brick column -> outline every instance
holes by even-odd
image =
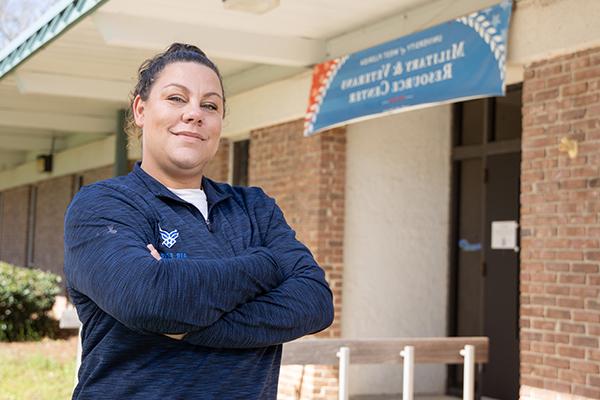
[[[109,166],[97,168],[89,170],[84,171],[79,174],[83,180],[81,182],[83,186],[92,184],[93,183],[113,177],[114,168],[113,165],[109,165]],[[130,162],[129,169],[132,170],[132,162]]]
[[[523,94],[523,145],[521,199],[522,250],[521,255],[521,399],[563,399],[600,398],[600,272],[600,218],[600,48],[534,63],[526,69]],[[579,155],[573,159],[559,149],[559,143],[564,136],[579,143]]]
[[[309,247],[324,270],[334,293],[335,321],[330,328],[316,335],[318,337],[339,337],[341,333],[341,310],[343,254],[346,139],[344,127],[306,138],[302,134],[303,124],[300,120],[250,132],[249,184],[262,187],[269,195],[275,197],[289,224],[296,230],[298,238]],[[279,398],[304,399],[335,399],[337,395],[337,368],[307,366],[282,368]]]
[[[215,156],[209,163],[205,171],[204,172],[207,177],[212,179],[218,182],[227,182],[229,175],[229,164],[230,142],[229,140],[222,138],[220,141],[219,148]]]
[[[1,225],[0,234],[0,260],[22,267],[26,266],[27,248],[28,222],[30,193],[31,186],[21,186],[3,192],[2,206],[0,220]]]
[[[45,180],[36,183],[37,191],[35,210],[35,226],[33,238],[33,264],[36,268],[54,273],[64,278],[61,284],[64,290],[65,283],[63,267],[64,263],[64,218],[65,212],[72,199],[73,183],[73,174]]]

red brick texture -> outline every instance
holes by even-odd
[[[600,398],[600,218],[600,48],[536,63],[526,68],[523,90],[523,141],[521,191],[521,387],[521,399],[551,399]],[[559,143],[563,137],[578,141],[579,155],[572,160],[565,152],[559,151]]]
[[[32,235],[33,241],[33,266],[63,276],[63,241],[64,229],[63,224],[65,211],[79,185],[79,178],[84,185],[112,177],[114,167],[110,165],[76,174],[46,180],[33,184],[19,187],[2,192],[3,199],[0,211],[0,260],[9,262],[21,266],[27,266],[28,219],[30,203],[30,190],[36,190],[36,198],[34,206],[35,216]]]
[[[218,182],[227,182],[229,175],[229,152],[230,144],[229,140],[225,139],[221,139],[218,150],[214,158],[210,161],[205,170],[204,173],[207,177]]]
[[[36,184],[37,189],[35,211],[33,255],[33,266],[37,268],[63,276],[64,252],[64,214],[73,194],[73,175],[69,175],[42,181]]]
[[[103,180],[113,177],[114,169],[113,165],[103,167],[85,171],[81,173],[82,181],[83,186],[87,185]]]
[[[295,121],[251,132],[249,156],[249,183],[263,188],[268,194],[276,199],[290,225],[296,230],[298,238],[309,247],[325,272],[334,293],[336,317],[332,326],[316,337],[339,337],[341,333],[341,308],[343,256],[346,137],[344,127],[306,138],[302,136],[303,121]],[[337,372],[335,367],[306,367],[286,367],[282,369],[279,398],[284,399],[337,399]]]
[[[26,266],[27,238],[27,225],[29,209],[30,186],[24,186],[4,191],[2,195],[0,214],[0,260],[19,266]]]

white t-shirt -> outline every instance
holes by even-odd
[[[184,200],[194,205],[201,213],[206,221],[208,216],[208,207],[207,198],[203,190],[199,189],[175,189],[166,187],[171,191],[179,197]]]

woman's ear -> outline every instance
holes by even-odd
[[[134,117],[135,124],[139,127],[141,128],[143,127],[144,119],[145,103],[140,96],[141,95],[137,95],[134,100],[133,102],[132,109]]]

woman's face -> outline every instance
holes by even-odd
[[[222,124],[224,107],[222,88],[218,77],[214,71],[204,65],[194,62],[175,62],[164,67],[153,84],[147,100],[143,100],[138,96],[134,101],[133,107],[136,124],[142,129],[143,163],[160,169],[170,175],[184,174],[189,175],[202,173],[206,164],[211,160],[217,151]]]

